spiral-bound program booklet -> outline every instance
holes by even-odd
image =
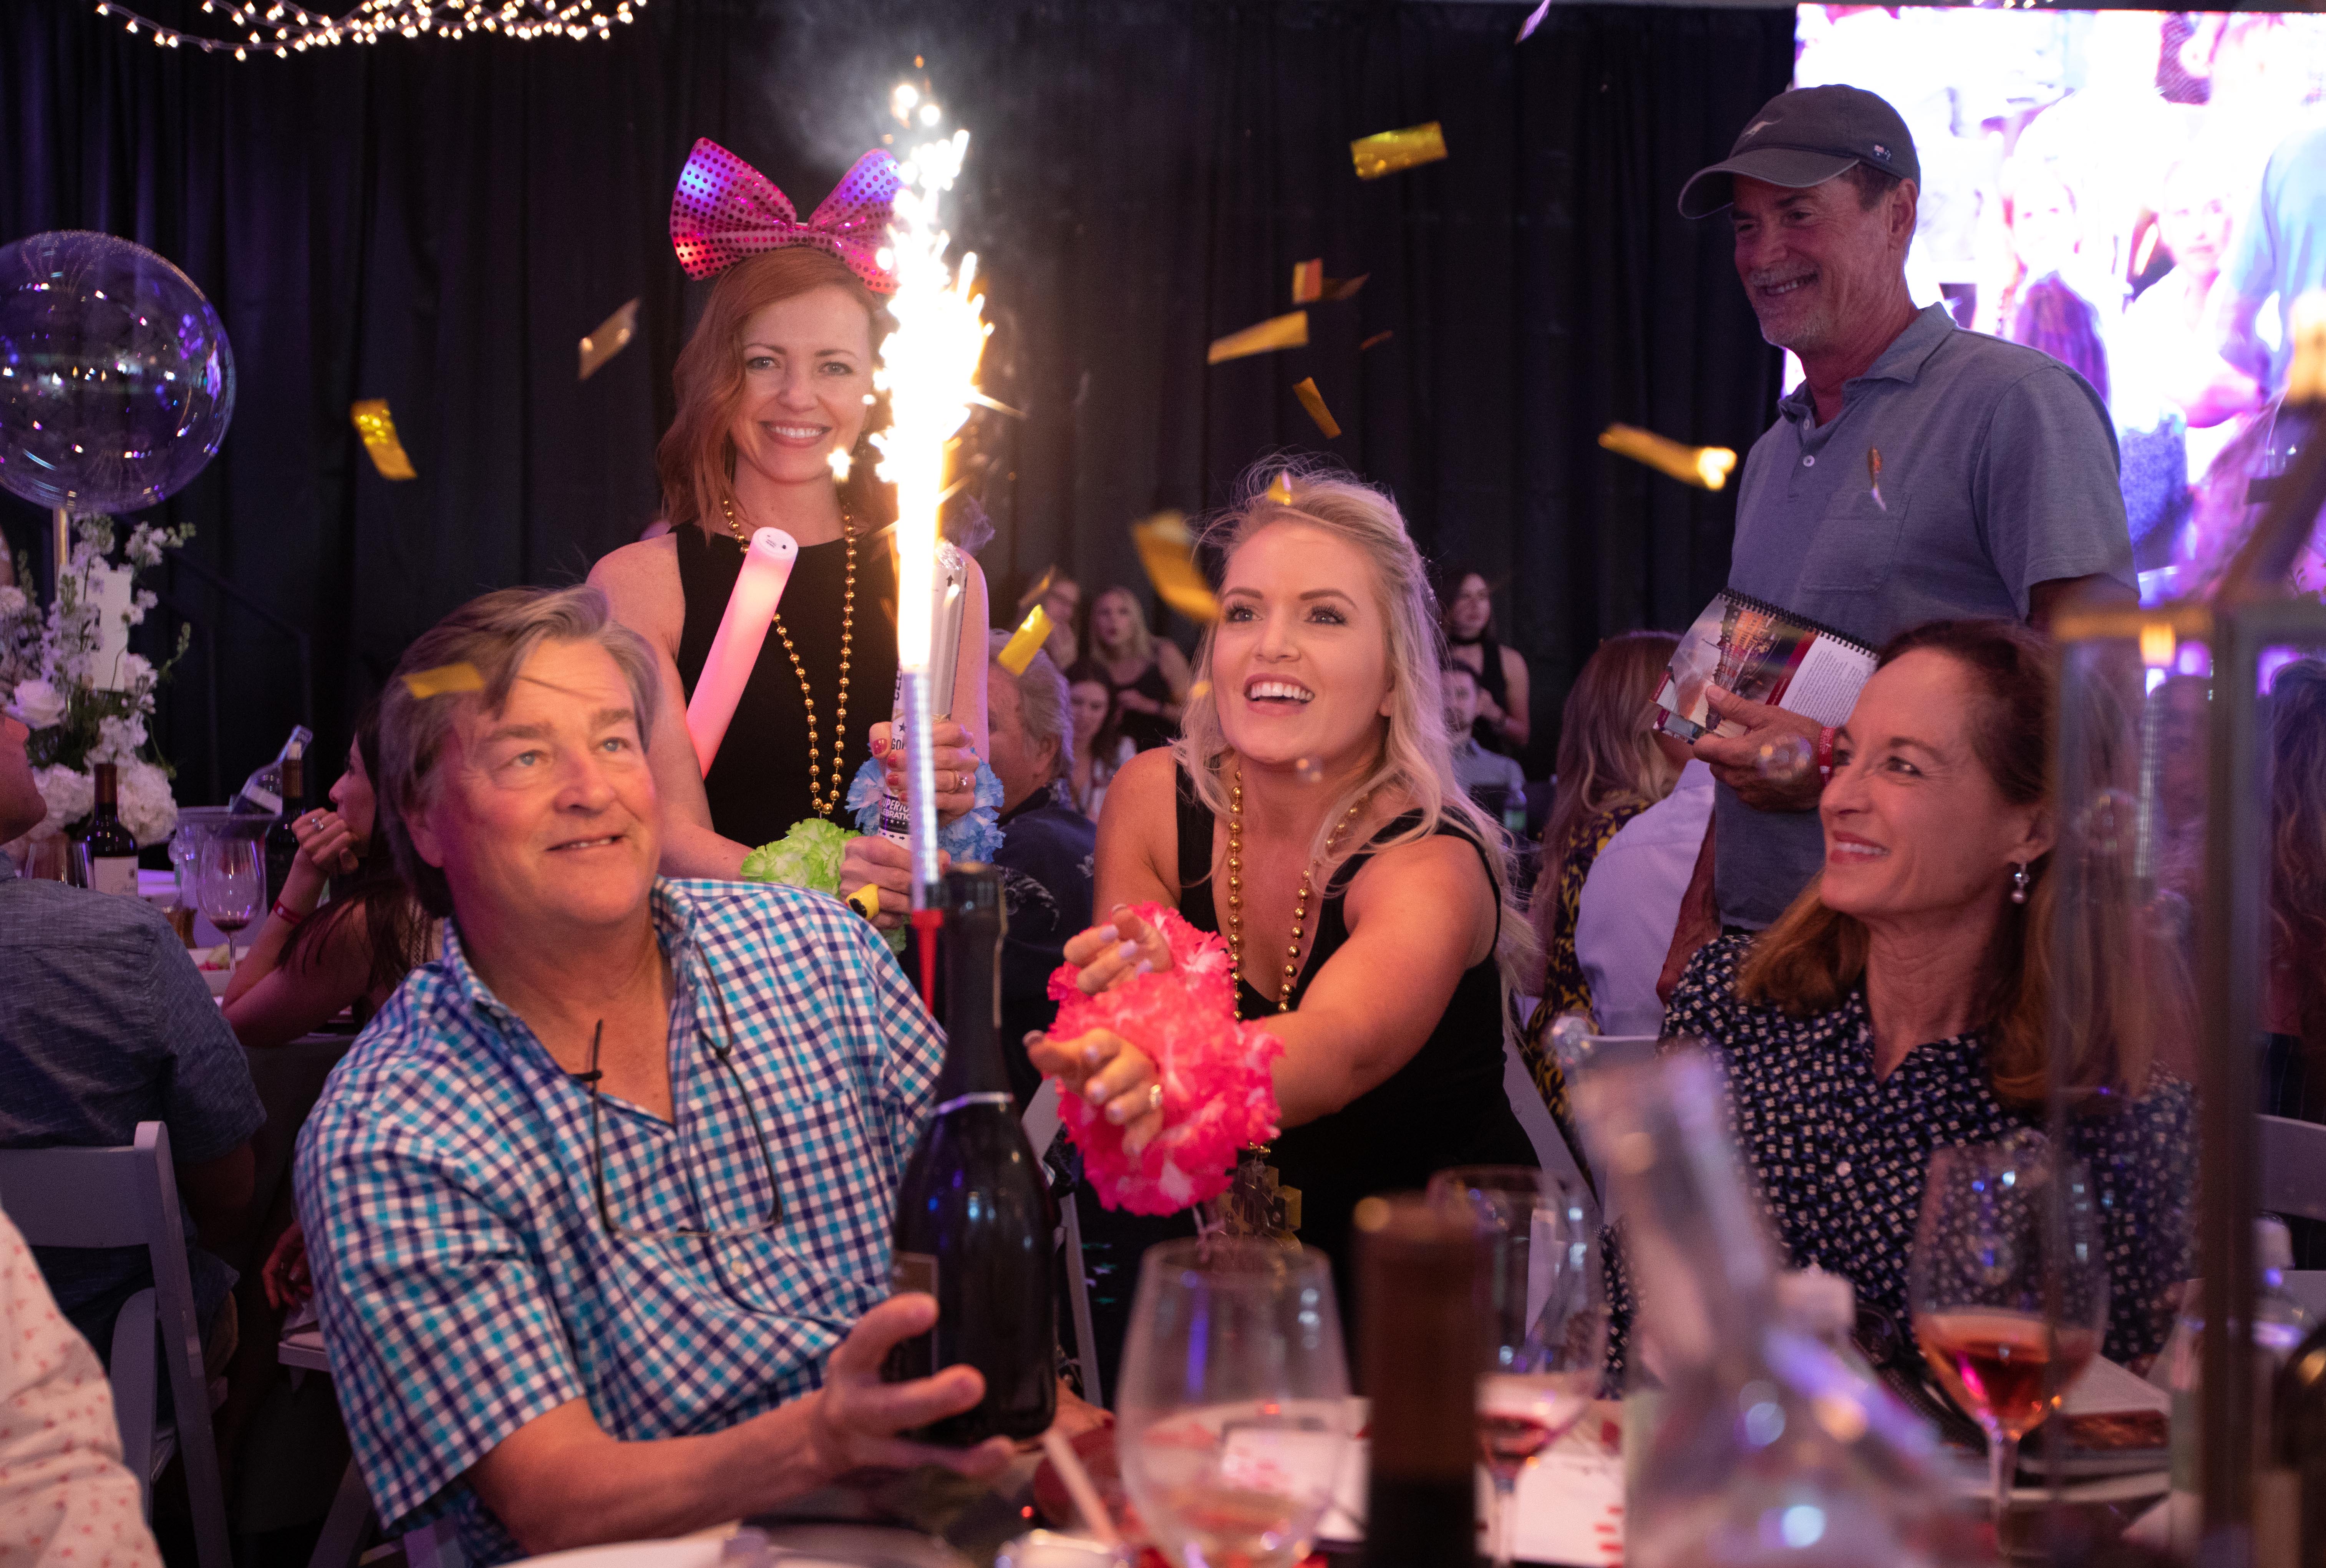
[[[1830,727],[1845,723],[1858,692],[1875,667],[1875,650],[1829,627],[1751,596],[1723,589],[1683,635],[1654,700],[1660,710],[1658,728],[1691,742],[1710,728],[1721,734],[1742,735],[1742,727],[1732,721],[1714,727],[1704,698],[1707,685],[1716,685],[1744,699],[1776,706]]]

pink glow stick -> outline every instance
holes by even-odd
[[[702,771],[707,775],[745,687],[755,666],[799,550],[794,537],[780,529],[756,529],[745,552],[743,562],[687,710],[687,727]]]

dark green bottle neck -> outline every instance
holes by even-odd
[[[944,1016],[948,1045],[934,1098],[941,1107],[964,1096],[1010,1092],[1000,1049],[999,1015],[1001,923],[989,914],[964,915],[955,911],[945,920],[940,939],[945,981]]]

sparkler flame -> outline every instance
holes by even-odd
[[[898,285],[888,306],[896,325],[887,340],[874,384],[890,398],[891,425],[873,437],[881,477],[898,486],[898,657],[903,670],[926,673],[931,659],[935,555],[945,450],[979,394],[976,372],[991,326],[982,319],[982,297],[972,292],[977,258],[964,254],[956,276],[944,259],[950,238],[942,225],[942,198],[959,174],[969,140],[966,129],[915,148],[898,171],[906,184],[895,200],[889,246]]]

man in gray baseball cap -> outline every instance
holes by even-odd
[[[1681,214],[1698,218],[1729,209],[1737,272],[1767,340],[1796,354],[1805,375],[1746,459],[1739,490],[1729,586],[1820,622],[1873,647],[1933,618],[2000,616],[2041,625],[2069,594],[2130,599],[2134,580],[2112,418],[2098,393],[2076,372],[2034,349],[1958,329],[1943,303],[1916,309],[1903,271],[1916,221],[1920,169],[1912,134],[1893,107],[1873,93],[1838,84],[1788,91],[1771,100],[1746,125],[1726,159],[1694,174],[1679,194]],[[1707,733],[1694,747],[1717,777],[1714,885],[1723,923],[1758,929],[1772,923],[1820,870],[1822,769],[1775,780],[1758,765],[1764,747],[1781,735],[1801,735],[1821,760],[1830,755],[1830,732],[1796,714],[1715,692],[1715,710],[1744,725],[1742,738]]]

